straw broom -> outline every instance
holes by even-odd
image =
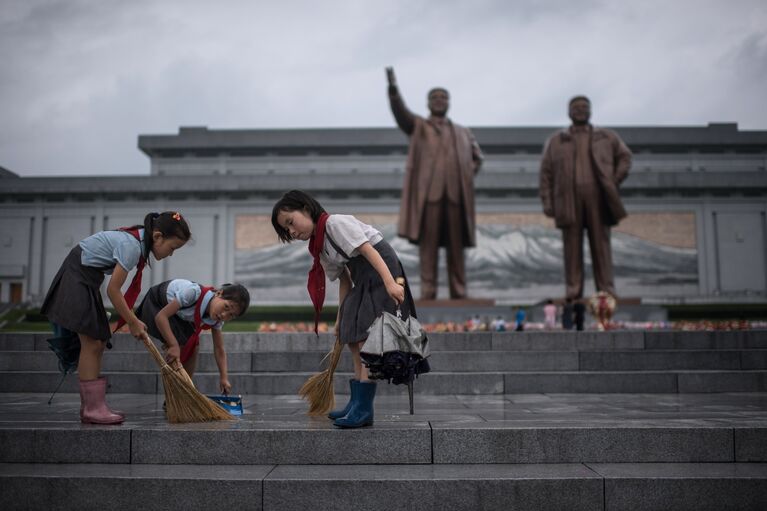
[[[339,361],[342,351],[343,345],[337,336],[332,349],[322,360],[328,359],[328,367],[324,370],[308,378],[299,390],[299,395],[304,399],[308,401],[310,406],[308,414],[314,416],[325,415],[335,406],[334,387],[334,373]]]
[[[146,334],[141,339],[145,346],[161,369],[166,405],[166,415],[170,423],[203,422],[221,420],[232,420],[233,416],[198,391],[187,373],[182,366],[177,371],[167,364],[159,350]]]
[[[308,414],[312,416],[325,415],[335,406],[334,385],[334,373],[337,366],[343,349],[343,345],[337,335],[333,349],[322,360],[329,359],[328,367],[323,371],[312,376],[305,382],[299,390],[299,395],[308,401],[310,406]],[[405,279],[398,276],[395,280],[398,285],[405,286]]]

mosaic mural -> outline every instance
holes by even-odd
[[[561,297],[564,293],[561,233],[551,221],[540,214],[478,214],[477,247],[467,251],[467,277],[470,297],[495,299],[499,303]],[[616,288],[621,297],[681,296],[698,293],[698,277],[695,216],[692,212],[633,213],[612,231],[612,242]],[[306,278],[311,261],[305,242],[283,244],[278,242],[267,216],[241,215],[236,220],[235,280],[250,288],[257,303],[309,303],[306,287]],[[400,256],[416,296],[420,295],[417,247],[396,236],[396,215],[361,215],[355,216],[379,229]],[[593,292],[588,246],[585,241],[586,277],[586,294]],[[327,302],[337,301],[337,286],[329,284]],[[445,264],[443,254],[440,263],[440,277],[444,280]],[[448,296],[443,281],[438,296]]]

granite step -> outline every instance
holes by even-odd
[[[767,463],[698,463],[642,464],[603,464],[391,465],[348,465],[334,466],[312,465],[218,465],[214,466],[156,465],[0,464],[0,507],[5,510],[55,508],[60,510],[105,509],[123,510],[210,509],[237,509],[279,511],[319,509],[389,511],[393,509],[448,510],[496,510],[519,509],[542,510],[629,510],[636,511],[665,509],[707,511],[731,509],[762,511],[767,500]]]
[[[687,350],[722,350],[767,349],[767,330],[732,331],[637,331],[616,330],[605,332],[588,331],[580,332],[549,331],[489,333],[485,332],[447,333],[429,333],[432,351],[466,351],[470,350],[517,351],[576,351],[649,349],[654,350],[682,349]],[[334,339],[329,333],[316,336],[312,333],[232,333],[224,332],[227,350],[234,352],[291,351],[329,351]],[[26,350],[47,351],[46,339],[52,336],[48,333],[0,333],[0,350],[22,351]],[[128,335],[120,333],[114,336],[112,342],[115,351],[144,351],[143,346]],[[213,346],[206,333],[202,337],[201,350],[210,352]]]
[[[723,392],[767,392],[767,370],[755,370],[680,370],[658,371],[531,371],[450,372],[434,371],[418,378],[414,384],[417,393],[428,395],[471,395],[519,393],[700,393]],[[230,372],[229,379],[237,393],[274,395],[295,393],[314,372],[274,372],[244,373]],[[51,392],[58,384],[62,374],[56,371],[1,371],[0,376],[0,392]],[[160,371],[134,372],[105,372],[111,392],[153,394],[162,392]],[[194,375],[195,384],[202,392],[217,393],[218,372],[199,372]],[[352,374],[340,371],[335,374],[335,388],[338,393],[348,393],[348,381]],[[406,394],[406,387],[380,382],[377,392],[381,395]],[[61,392],[78,392],[77,377],[70,374],[61,387]]]
[[[672,510],[677,511],[709,511],[732,510],[752,511],[763,510],[767,507],[767,464],[762,463],[666,464],[588,464],[587,467],[602,477],[604,482],[604,510],[611,511]]]
[[[337,429],[327,418],[279,420],[271,418],[256,421],[251,415],[234,421],[209,424],[166,424],[160,410],[129,414],[127,423],[118,427],[81,425],[77,417],[77,402],[73,401],[71,413],[60,413],[55,421],[50,416],[6,415],[0,423],[0,463],[73,463],[214,465],[221,464],[261,465],[320,464],[355,465],[428,464],[569,463],[708,463],[767,462],[767,424],[762,420],[737,420],[731,417],[691,418],[611,418],[587,417],[557,420],[528,417],[521,413],[514,419],[481,421],[476,419],[431,415],[427,409],[413,416],[395,414],[379,413],[374,427],[352,430]]]
[[[429,359],[433,367],[445,372],[534,371],[608,371],[723,369],[727,370],[750,369],[767,369],[767,350],[621,350],[612,351],[438,351],[433,353]],[[326,352],[318,351],[282,352],[273,351],[252,353],[228,351],[227,356],[229,372],[309,372],[318,370]],[[57,369],[57,359],[51,351],[3,351],[0,360],[0,371],[48,371]],[[103,370],[109,372],[146,372],[155,369],[155,363],[146,352],[108,352],[103,359]],[[212,352],[200,353],[197,367],[200,372],[217,372],[217,366]],[[342,355],[338,370],[348,372],[352,370],[351,356],[346,350]]]
[[[327,419],[306,417],[306,404],[295,396],[244,396],[245,414],[234,421],[202,424],[168,424],[161,410],[162,396],[142,394],[111,394],[110,403],[128,413],[128,422],[119,426],[82,425],[78,420],[79,395],[61,393],[50,407],[44,394],[0,394],[0,509],[267,509],[285,511],[296,509],[623,509],[764,509],[767,493],[767,393],[691,394],[508,394],[501,396],[432,396],[416,394],[416,415],[407,415],[407,399],[387,395],[376,399],[376,422],[370,429],[338,430]]]
[[[233,466],[225,465],[209,466],[104,464],[2,464],[0,466],[0,508],[7,511],[52,509],[61,510],[109,510],[142,511],[181,509],[185,510],[240,509],[263,510],[263,482],[274,466]]]

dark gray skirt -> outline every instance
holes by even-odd
[[[148,333],[152,336],[163,341],[163,344],[167,344],[157,326],[155,316],[161,310],[168,304],[167,297],[167,287],[171,281],[167,281],[150,288],[139,306],[136,310],[136,314],[139,319],[147,325]],[[170,327],[180,346],[185,345],[189,337],[193,334],[195,330],[193,322],[186,321],[174,314],[169,320]]]
[[[86,335],[92,338],[106,342],[110,339],[112,335],[100,291],[104,278],[104,269],[81,265],[82,248],[77,244],[65,259],[51,284],[41,309],[41,313],[54,323],[73,332]]]
[[[341,305],[341,315],[339,333],[342,343],[354,343],[366,340],[368,336],[368,330],[377,317],[384,311],[394,314],[396,310],[396,305],[394,301],[388,294],[379,274],[361,254],[347,261],[347,266],[350,271],[353,287],[349,292]],[[415,305],[404,270],[394,250],[386,241],[382,240],[374,246],[381,256],[394,278],[405,277],[405,299],[400,308],[403,318],[410,316],[416,317]]]

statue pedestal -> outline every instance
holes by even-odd
[[[446,308],[483,307],[495,307],[495,299],[469,298],[465,298],[463,299],[445,299],[423,300],[416,300],[415,302],[417,310],[421,308],[425,308],[442,307]]]
[[[457,323],[462,323],[475,316],[494,318],[499,315],[510,316],[510,307],[497,307],[494,299],[474,298],[459,299],[416,300],[416,309],[419,321],[423,323],[442,323],[451,321]]]

